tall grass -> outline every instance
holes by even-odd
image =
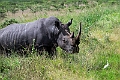
[[[90,5],[85,7],[84,9],[74,10],[74,8],[71,8],[72,11],[68,12],[70,11],[67,8],[58,12],[62,14],[54,14],[54,12],[51,14],[59,18],[62,22],[66,23],[68,21],[72,18],[73,18],[73,23],[70,28],[72,32],[73,31],[74,31],[76,35],[79,29],[79,22],[82,22],[82,32],[81,41],[80,46],[79,44],[80,49],[79,53],[75,54],[70,54],[63,52],[58,46],[57,51],[57,55],[54,59],[46,58],[46,55],[44,54],[40,56],[36,55],[32,55],[27,57],[23,57],[13,54],[12,56],[8,57],[0,56],[0,78],[4,80],[55,80],[119,80],[120,78],[120,52],[119,48],[120,44],[120,36],[119,38],[120,32],[120,17],[120,10],[120,6],[116,4],[111,4],[104,3],[94,6],[94,7]],[[47,14],[42,14],[38,15],[38,19],[40,17],[49,17],[51,12],[49,11],[45,13]],[[22,20],[18,18],[19,22],[28,22],[30,18],[26,17],[25,16]],[[108,60],[109,66],[105,69],[102,68],[107,64],[107,60]],[[36,19],[35,16],[31,19]],[[35,50],[33,50],[33,53],[35,53]],[[26,18],[26,20],[23,19]]]

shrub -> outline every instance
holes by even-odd
[[[14,19],[9,19],[11,20],[5,20],[5,23],[4,21],[2,25],[1,23],[1,28],[3,28],[9,25],[14,23],[18,23],[19,22]]]
[[[6,11],[4,9],[0,9],[0,19],[4,19],[7,15],[6,16]]]

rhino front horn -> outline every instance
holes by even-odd
[[[77,35],[76,40],[76,44],[78,44],[79,46],[80,42],[81,30],[82,25],[80,21],[80,29]]]

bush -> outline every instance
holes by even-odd
[[[5,21],[2,25],[1,23],[1,28],[3,28],[9,25],[14,23],[18,23],[19,22],[14,19],[9,19],[11,20],[5,20]]]
[[[0,9],[0,19],[4,19],[7,15],[6,16],[6,11],[4,9]]]

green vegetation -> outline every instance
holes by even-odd
[[[0,27],[3,28],[13,23],[17,23],[19,22],[14,19],[9,19],[11,20],[4,20],[6,21],[2,24],[1,25]]]
[[[75,0],[68,0],[63,3],[63,0],[59,1],[60,0],[53,0],[49,1],[41,0],[30,0],[32,1],[26,0],[24,3],[23,0],[9,0],[10,1],[5,0],[1,0],[0,4],[4,4],[13,3],[13,1],[18,5],[15,6],[23,6],[20,4],[25,3],[26,7],[14,7],[18,9],[19,9],[24,13],[20,14],[19,15],[20,11],[18,11],[13,15],[11,15],[11,11],[9,12],[10,9],[6,8],[4,8],[4,9],[8,15],[5,17],[0,19],[0,23],[1,27],[4,27],[9,24],[5,24],[7,21],[7,23],[22,22],[27,22],[32,21],[37,19],[51,16],[55,16],[59,18],[64,24],[72,18],[73,18],[73,23],[70,28],[72,32],[73,31],[77,34],[79,26],[79,23],[82,22],[82,32],[81,41],[80,46],[79,44],[80,49],[79,53],[75,54],[70,54],[63,52],[58,46],[57,51],[57,55],[54,59],[46,58],[47,53],[45,51],[43,55],[35,55],[37,54],[33,46],[33,51],[30,53],[28,57],[22,56],[17,55],[14,51],[11,56],[7,57],[3,55],[0,56],[0,79],[5,80],[58,80],[120,80],[120,35],[120,9],[119,0],[79,0],[81,1]],[[31,8],[36,8],[37,12],[35,12],[35,15],[30,12]],[[107,63],[107,59],[109,64],[108,68],[103,69],[104,65],[108,64]],[[54,5],[54,9],[49,9],[51,4],[53,7]],[[9,7],[9,5],[7,6],[3,5],[6,7]],[[60,6],[60,2],[61,4],[63,6]],[[27,10],[28,12],[24,11]],[[27,9],[29,8],[30,10]]]

